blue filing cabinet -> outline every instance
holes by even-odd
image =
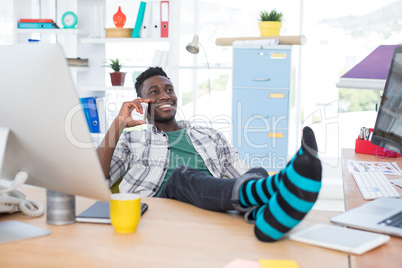
[[[232,143],[239,151],[240,156],[252,167],[259,166],[263,167],[270,171],[278,171],[287,165],[289,113],[291,58],[291,46],[268,46],[264,47],[240,46],[233,45],[233,92],[232,115],[233,124],[232,133]]]

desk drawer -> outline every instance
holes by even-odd
[[[233,68],[233,87],[247,87],[270,88],[289,88],[290,80],[290,50],[255,49],[234,49]]]

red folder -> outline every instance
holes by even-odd
[[[169,27],[169,1],[161,1],[160,4],[160,12],[161,30],[161,38],[166,38],[168,37]]]

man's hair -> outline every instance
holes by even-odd
[[[136,79],[135,87],[137,95],[137,97],[141,97],[141,91],[143,86],[143,82],[150,77],[157,75],[163,76],[169,79],[170,79],[165,72],[161,67],[149,67],[149,68],[140,74]]]

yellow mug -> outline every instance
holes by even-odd
[[[135,232],[140,221],[141,213],[141,200],[139,194],[129,193],[116,193],[111,195],[110,208],[110,215],[111,223],[114,228],[116,232],[123,233],[128,233]]]

